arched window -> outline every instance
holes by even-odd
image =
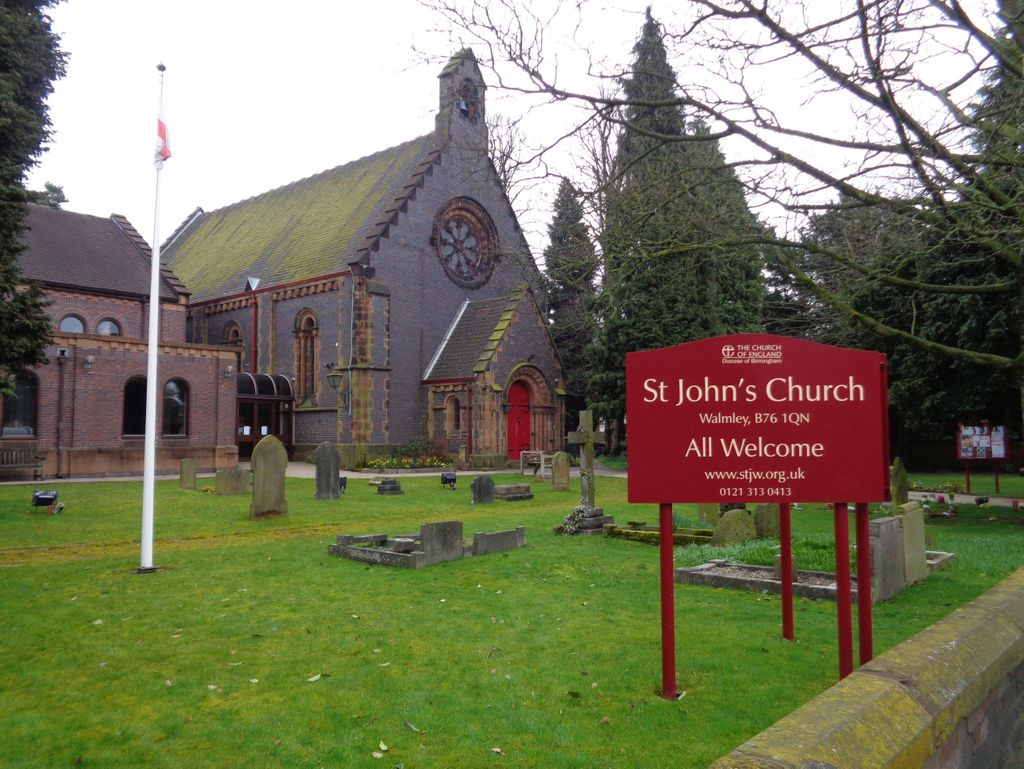
[[[75,315],[68,315],[61,319],[59,326],[59,331],[65,333],[84,333],[85,329],[84,321],[79,317]]]
[[[30,437],[36,434],[37,397],[38,385],[36,378],[31,373],[13,377],[14,394],[10,395],[4,395],[0,404],[0,426],[0,436],[7,438]]]
[[[296,395],[300,397],[309,397],[315,395],[316,390],[317,362],[317,339],[319,331],[316,315],[310,310],[304,310],[297,316],[295,331],[296,336],[295,367]]]
[[[449,397],[446,402],[446,431],[448,434],[459,433],[462,428],[461,424],[462,414],[461,404],[458,398],[454,397]]]
[[[100,321],[97,327],[96,333],[100,335],[119,336],[121,335],[121,330],[119,324],[114,319],[105,319]]]
[[[146,397],[147,381],[145,377],[137,376],[129,379],[125,386],[123,404],[123,424],[122,431],[123,435],[139,436],[145,434],[146,420]]]
[[[187,383],[180,379],[171,379],[164,385],[162,434],[166,436],[184,436],[188,434],[188,413],[189,389]]]
[[[237,348],[239,356],[239,370],[244,369],[246,354],[244,343],[244,339],[240,325],[235,321],[229,321],[224,328],[222,338],[222,343]]]

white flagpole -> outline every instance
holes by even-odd
[[[158,148],[155,158],[156,173],[151,272],[147,369],[147,387],[142,516],[139,572],[153,572],[156,568],[153,563],[154,503],[158,378],[159,315],[160,253],[159,221],[160,207],[160,177],[163,161]],[[161,63],[157,66],[160,82],[158,115],[162,117],[163,86],[165,66]]]

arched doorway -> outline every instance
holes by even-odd
[[[522,381],[515,381],[509,386],[508,395],[507,433],[508,459],[518,460],[522,451],[531,449],[530,391]]]

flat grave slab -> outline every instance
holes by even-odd
[[[459,521],[444,521],[422,524],[419,534],[402,534],[389,537],[385,534],[353,535],[338,535],[336,543],[328,545],[328,553],[362,562],[417,569],[431,564],[514,549],[525,545],[525,527],[495,532],[477,532],[470,541],[463,538],[463,523]]]

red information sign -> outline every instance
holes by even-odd
[[[661,349],[630,353],[626,357],[627,409],[629,449],[628,496],[631,503],[706,502],[880,502],[888,497],[887,361],[883,354],[835,347],[787,337],[759,334],[745,334],[712,338]]]

